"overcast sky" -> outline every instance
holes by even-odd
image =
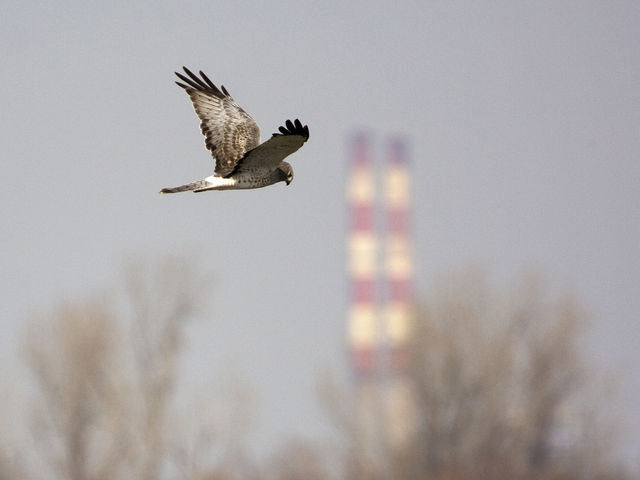
[[[618,408],[636,446],[640,443],[640,193],[640,3],[635,1],[463,2],[212,2],[42,2],[5,0],[0,19],[0,48],[3,70],[0,109],[0,151],[2,158],[2,192],[0,357],[5,365],[16,363],[16,336],[30,312],[51,308],[58,300],[83,297],[115,283],[125,256],[153,258],[169,253],[198,251],[205,270],[215,275],[208,319],[193,326],[186,367],[196,379],[238,375],[255,390],[261,407],[255,441],[273,445],[289,434],[315,435],[325,422],[314,400],[317,370],[343,364],[344,296],[344,182],[347,136],[355,129],[368,128],[382,152],[388,135],[403,134],[411,141],[418,292],[426,292],[438,276],[471,264],[482,266],[500,284],[533,267],[560,288],[572,290],[591,312],[594,324],[587,341],[594,363],[620,380]],[[199,179],[212,173],[212,162],[205,149],[188,96],[174,84],[173,72],[183,65],[203,70],[217,83],[223,83],[260,126],[265,139],[287,119],[298,117],[310,127],[310,140],[292,159],[295,182],[254,191],[158,196],[158,189]]]

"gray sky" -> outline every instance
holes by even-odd
[[[498,282],[506,282],[533,266],[561,288],[570,288],[594,315],[588,343],[595,364],[620,378],[619,409],[636,445],[640,444],[639,314],[640,300],[640,3],[628,2],[188,2],[160,5],[156,2],[28,2],[7,0],[0,18],[0,49],[4,72],[1,92],[0,147],[3,168],[2,211],[0,359],[15,362],[17,333],[30,311],[47,309],[60,299],[80,298],[114,283],[124,257],[196,251],[216,277],[209,320],[194,325],[186,366],[196,379],[237,374],[256,390],[262,410],[256,425],[258,443],[277,443],[288,433],[315,434],[324,422],[314,401],[317,369],[343,362],[344,301],[344,174],[346,135],[355,128],[368,127],[383,148],[386,136],[400,132],[412,140],[418,292],[425,292],[439,275],[472,263],[483,266]],[[293,159],[296,181],[257,191],[158,196],[158,188],[200,179],[213,170],[188,98],[173,82],[173,71],[184,65],[203,70],[217,83],[223,83],[261,127],[264,139],[288,118],[298,117],[310,126],[311,139]]]

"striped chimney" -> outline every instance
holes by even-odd
[[[376,366],[377,329],[378,320],[376,298],[377,253],[378,249],[374,221],[375,186],[369,137],[361,132],[352,138],[350,148],[350,171],[347,187],[348,215],[349,219],[348,236],[348,271],[350,287],[347,340],[351,358],[351,365],[356,375],[371,374],[375,372]]]
[[[394,372],[403,373],[407,367],[407,356],[406,347],[410,338],[413,303],[412,283],[413,279],[413,265],[410,236],[410,180],[406,144],[402,139],[394,138],[390,143],[389,148],[385,184],[386,232],[384,258],[384,274],[385,302],[383,336],[386,350],[389,356],[387,366]]]
[[[385,392],[387,442],[392,450],[404,448],[411,440],[414,415],[414,395],[408,369],[409,342],[411,335],[413,311],[413,262],[411,249],[410,214],[410,178],[406,143],[401,138],[393,138],[389,144],[384,185],[385,222],[386,230],[384,256],[384,305],[382,334],[384,346],[387,381]]]

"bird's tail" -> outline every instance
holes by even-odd
[[[198,190],[207,187],[210,183],[205,179],[194,182],[177,187],[169,188],[164,188],[158,193],[163,194],[176,193],[180,192]]]

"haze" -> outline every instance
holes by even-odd
[[[483,267],[499,285],[507,283],[523,270],[536,269],[557,288],[571,290],[592,314],[587,345],[595,366],[619,380],[619,395],[614,406],[630,430],[624,456],[636,463],[640,432],[639,318],[640,252],[640,5],[636,2],[249,2],[194,2],[170,4],[151,2],[5,2],[0,27],[3,74],[0,126],[2,161],[2,306],[0,352],[8,380],[19,381],[17,343],[21,327],[32,311],[44,311],[64,299],[82,298],[114,284],[126,257],[154,258],[191,252],[215,278],[206,318],[194,325],[184,366],[190,385],[203,379],[237,375],[258,393],[260,410],[254,439],[260,450],[290,434],[323,435],[325,421],[315,402],[316,373],[324,368],[344,369],[345,276],[344,268],[346,141],[352,131],[364,128],[372,134],[381,153],[390,134],[403,134],[411,143],[418,295],[427,291],[439,275],[473,264]],[[291,160],[296,176],[293,183],[254,191],[158,196],[159,188],[189,182],[211,174],[212,165],[187,96],[175,85],[173,72],[184,66],[205,71],[214,82],[223,84],[260,125],[263,140],[288,118],[299,118],[310,127],[310,140]]]

